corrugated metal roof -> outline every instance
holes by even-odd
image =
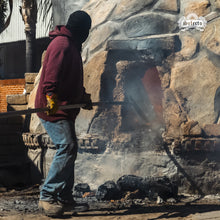
[[[0,35],[0,44],[3,43],[11,42],[16,41],[25,40],[24,25],[21,14],[20,15],[19,7],[21,6],[22,2],[21,0],[14,0],[13,3],[13,10],[11,20],[11,22],[7,29]],[[37,0],[38,8],[38,15],[36,29],[36,38],[40,38],[47,37],[50,29],[53,27],[52,11],[52,7],[49,8],[48,5],[50,5],[51,1],[52,0]]]

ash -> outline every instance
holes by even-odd
[[[138,210],[143,210],[147,211],[150,207],[156,210],[154,212],[169,209],[185,209],[188,207],[199,209],[199,207],[203,208],[211,208],[215,210],[220,210],[220,195],[211,195],[205,196],[195,195],[177,194],[176,188],[165,178],[153,179],[149,179],[131,175],[124,175],[116,183],[112,181],[108,181],[99,186],[97,190],[90,190],[89,185],[85,183],[77,184],[74,188],[73,196],[77,203],[87,202],[89,205],[89,212],[98,211],[105,211],[109,212],[117,210],[129,210],[134,213]],[[38,208],[39,192],[40,185],[36,185],[29,187],[19,187],[12,189],[8,189],[0,186],[0,217],[19,214],[33,214],[37,215],[41,213]],[[157,188],[152,188],[150,184],[156,184],[152,181],[157,181]],[[164,188],[158,185],[163,182]],[[147,189],[144,184],[149,184]],[[174,189],[174,192],[169,190]]]

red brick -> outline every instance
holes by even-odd
[[[25,80],[23,79],[12,79],[8,80],[0,80],[0,112],[6,112],[7,110],[7,104],[6,97],[7,95],[11,95],[22,94],[24,90],[25,86]]]

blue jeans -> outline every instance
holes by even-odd
[[[56,201],[58,200],[62,202],[73,199],[72,194],[72,190],[74,182],[74,166],[77,154],[77,147],[78,149],[77,142],[75,132],[75,126],[73,121],[67,120],[61,120],[56,122],[52,122],[46,121],[41,119],[42,124],[53,142],[56,148],[56,153],[51,164],[47,177],[41,189],[40,194],[40,200],[49,201]]]

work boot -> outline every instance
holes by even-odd
[[[41,211],[42,209],[45,214],[46,215],[50,217],[58,217],[62,215],[64,211],[64,209],[63,205],[57,202],[53,201],[46,201],[40,200],[38,206]]]
[[[62,203],[60,202],[58,203],[61,203],[63,207],[63,210],[66,212],[83,212],[88,210],[89,208],[89,207],[88,203],[78,203],[73,200],[69,201],[62,201]]]

